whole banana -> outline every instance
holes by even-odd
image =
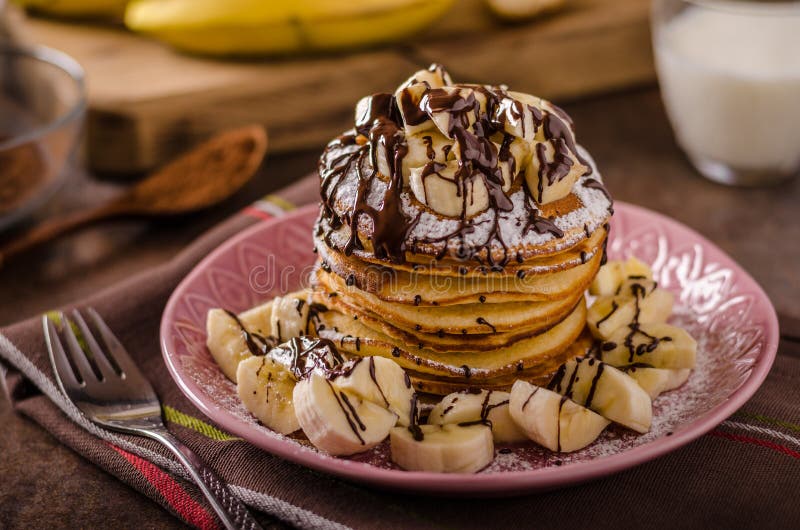
[[[221,2],[214,0],[133,0],[125,12],[125,22],[129,29],[150,35],[180,50],[207,55],[232,55],[236,56],[275,55],[345,49],[401,40],[427,26],[449,9],[454,0],[352,0],[345,2],[329,0],[302,0],[266,2],[259,0],[228,0]]]

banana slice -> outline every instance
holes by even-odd
[[[207,338],[206,344],[212,356],[226,377],[235,382],[238,365],[243,360],[256,354],[261,355],[276,342],[273,337],[269,337],[270,321],[272,310],[272,301],[240,314],[236,317],[223,309],[215,308],[208,311],[206,324]]]
[[[688,379],[692,369],[669,369],[631,366],[625,369],[625,373],[639,384],[648,394],[653,401],[659,395],[664,392],[675,389],[683,385]]]
[[[430,115],[421,107],[421,99],[432,89],[437,89],[453,85],[449,74],[441,64],[433,64],[426,70],[420,70],[416,72],[398,87],[395,93],[396,102],[402,117],[405,131],[407,135],[417,134],[435,127]]]
[[[424,94],[420,100],[419,107],[426,112],[434,124],[442,134],[449,138],[455,139],[453,127],[456,123],[461,128],[468,129],[472,127],[479,118],[482,108],[485,113],[486,97],[479,92],[464,86],[455,87],[451,86],[431,89]]]
[[[577,358],[562,365],[548,385],[549,389],[569,398],[579,404],[589,408],[608,419],[641,433],[649,431],[652,419],[652,404],[649,395],[631,378],[617,368],[592,358]]]
[[[502,145],[498,146],[498,155],[499,159],[498,164],[501,169],[503,178],[503,191],[508,192],[517,176],[529,164],[530,151],[529,144],[525,141],[519,138],[514,138],[505,150]]]
[[[410,86],[417,84],[424,84],[431,88],[439,88],[453,84],[451,77],[443,65],[436,63],[432,63],[428,69],[417,71],[398,87],[398,91]]]
[[[523,441],[527,438],[514,421],[509,413],[509,393],[500,391],[483,390],[476,392],[465,391],[453,393],[445,397],[430,411],[428,423],[438,425],[468,423],[484,420],[490,423],[494,441],[499,443]]]
[[[672,313],[674,297],[669,291],[657,288],[656,282],[644,279],[629,279],[622,283],[618,290],[619,294],[599,296],[587,312],[587,323],[591,332],[596,338],[607,340],[618,330],[633,323],[644,324],[665,322]]]
[[[421,107],[421,101],[431,88],[428,84],[420,82],[400,87],[395,94],[397,105],[403,121],[404,130],[407,136],[418,134],[430,130],[435,130],[435,126],[429,115]]]
[[[530,191],[537,203],[546,204],[562,199],[570,194],[573,186],[584,172],[586,168],[578,162],[574,154],[565,154],[563,148],[557,152],[552,142],[542,141],[534,144],[529,162],[525,170],[525,177]]]
[[[304,336],[307,329],[310,305],[307,301],[305,294],[293,294],[280,297],[280,296],[273,298],[270,320],[270,334],[277,338],[278,342],[284,342],[292,338]]]
[[[356,395],[363,399],[384,407],[396,415],[398,424],[406,426],[410,425],[414,420],[412,416],[415,412],[413,405],[415,401],[410,379],[401,366],[389,358],[371,356],[353,360],[354,366],[348,369],[345,374],[334,378],[331,382],[338,391]]]
[[[567,452],[578,450],[592,443],[611,422],[607,419],[567,398],[549,390],[532,385],[526,381],[518,380],[513,385],[510,395],[509,411],[512,418],[530,439],[552,451]]]
[[[422,425],[415,428],[395,427],[390,432],[391,460],[405,470],[453,473],[474,473],[486,467],[494,459],[494,447],[491,430],[488,426],[481,424],[462,426],[455,424],[444,425]]]
[[[480,174],[471,176],[463,182],[459,182],[460,176],[460,169],[457,161],[453,160],[444,165],[434,162],[427,164],[421,168],[411,169],[409,183],[412,191],[417,199],[439,214],[449,217],[460,217],[466,212],[467,217],[475,215],[486,210],[489,205],[489,194],[483,179]]]
[[[683,329],[666,323],[651,323],[636,325],[633,329],[627,326],[619,329],[609,337],[608,341],[601,346],[601,360],[614,366],[623,366],[635,364],[642,364],[651,366],[655,368],[678,369],[695,368],[697,343],[689,333]]]
[[[433,161],[444,164],[453,159],[452,147],[453,142],[435,130],[430,130],[422,133],[407,136],[406,140],[408,151],[402,162],[402,170],[405,181],[407,184],[412,169],[424,167],[428,163]]]
[[[653,280],[653,274],[650,267],[635,257],[631,256],[627,261],[610,261],[599,269],[590,287],[590,294],[597,295],[610,295],[615,294],[623,282],[630,278],[633,279],[642,279]]]
[[[538,107],[527,104],[520,100],[509,96],[501,99],[494,111],[491,119],[493,124],[502,128],[503,131],[529,143],[533,142],[538,128],[542,122],[543,113]]]
[[[375,446],[385,439],[398,420],[398,416],[386,408],[366,400],[354,393],[337,389],[326,377],[312,372],[309,377],[301,381],[294,387],[293,400],[297,419],[302,430],[315,447],[332,455],[349,455],[365,451]]]
[[[298,430],[300,426],[295,414],[293,402],[293,392],[296,382],[294,376],[285,366],[269,356],[252,356],[240,362],[236,373],[237,391],[242,402],[248,410],[264,425],[281,434],[288,434]]]

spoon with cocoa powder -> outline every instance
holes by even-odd
[[[29,230],[0,248],[0,265],[14,255],[94,222],[115,217],[132,216],[163,216],[187,213],[212,206],[231,196],[252,178],[266,154],[267,140],[266,131],[260,126],[254,125],[220,133],[140,181],[118,197],[93,208],[72,213],[49,220]]]

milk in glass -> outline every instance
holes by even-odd
[[[777,176],[793,174],[800,166],[800,3],[709,2],[690,5],[656,28],[654,41],[657,67],[665,104],[679,144],[702,171],[705,165],[725,166],[733,172],[770,172]]]

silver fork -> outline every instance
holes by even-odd
[[[42,320],[49,354],[58,383],[64,393],[92,422],[112,430],[149,437],[161,443],[169,449],[185,467],[208,500],[226,528],[256,530],[261,528],[247,509],[228,488],[195,454],[168,431],[163,422],[160,402],[150,383],[136,366],[125,349],[96,311],[90,307],[87,311],[106,348],[102,347],[77,309],[71,315],[92,357],[93,366],[66,317],[60,313],[60,326],[45,315]],[[59,327],[70,353],[69,358],[59,336]]]

